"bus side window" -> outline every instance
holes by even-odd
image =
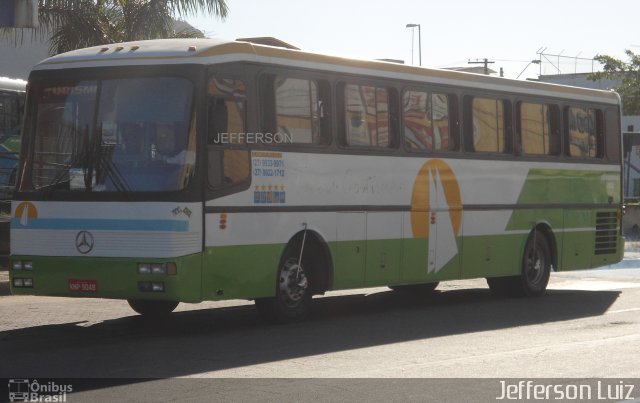
[[[410,151],[446,151],[455,150],[456,146],[455,140],[451,134],[450,123],[449,98],[448,94],[430,93],[423,91],[411,90],[405,92],[403,96],[403,103],[404,119],[403,123],[405,143]]]
[[[465,98],[465,147],[467,151],[483,153],[504,153],[507,149],[507,133],[508,109],[505,101],[497,98],[469,97]]]
[[[228,133],[228,109],[225,100],[221,98],[211,98],[209,101],[209,107],[208,114],[209,120],[208,143],[211,144],[216,144],[221,142],[222,133]]]
[[[246,147],[246,85],[240,80],[214,77],[210,80],[208,88],[209,99],[208,104],[208,133],[207,140],[208,146],[208,181],[210,186],[215,189],[231,186],[247,182],[250,177],[250,159],[249,152]]]
[[[602,157],[602,112],[596,109],[577,107],[566,107],[565,112],[567,129],[569,140],[568,148],[570,157],[585,158],[598,158]]]
[[[210,81],[208,87],[209,102],[208,105],[209,122],[208,143],[222,145],[229,144],[245,145],[246,135],[245,131],[246,123],[246,87],[243,81],[234,79],[222,78],[213,77]]]
[[[523,153],[533,155],[559,155],[560,151],[559,124],[559,110],[557,105],[544,104],[540,103],[520,102],[518,105],[518,113],[517,126]]]
[[[605,147],[607,159],[609,162],[620,163],[620,154],[618,151],[620,148],[620,130],[619,119],[620,113],[618,109],[611,108],[606,110],[605,115],[605,136],[606,142]]]
[[[331,122],[329,116],[331,88],[327,80],[311,80],[279,75],[267,74],[261,77],[260,86],[262,112],[262,126],[264,131],[272,136],[272,144],[294,144],[327,145],[330,141]]]
[[[249,153],[247,150],[235,149],[227,149],[223,150],[217,149],[208,149],[208,170],[209,184],[212,188],[217,189],[223,187],[227,187],[246,182],[250,177],[250,164]]]
[[[320,127],[320,121],[318,87],[315,81],[277,76],[274,81],[275,107],[275,116],[277,132],[283,135],[288,141],[293,143],[316,144],[322,143]]]
[[[344,117],[345,136],[344,140],[347,146],[362,146],[387,148],[394,146],[391,136],[395,128],[393,120],[390,115],[395,114],[395,94],[386,88],[366,85],[348,84],[344,86]]]

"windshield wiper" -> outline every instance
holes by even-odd
[[[85,187],[86,185],[86,171],[89,171],[88,167],[91,163],[92,157],[90,148],[85,146],[83,152],[76,154],[72,154],[71,160],[66,163],[61,164],[53,163],[47,163],[50,165],[60,166],[59,171],[52,181],[50,181],[46,187],[45,197],[50,199],[54,192],[59,189],[59,185],[62,183],[71,181],[70,174],[70,168],[80,165],[85,172]],[[85,139],[88,138],[89,129],[87,125],[83,131],[78,131],[81,137]],[[71,136],[71,138],[76,138],[76,136]],[[64,180],[66,176],[67,180]]]
[[[129,193],[131,189],[126,180],[117,167],[113,162],[111,158],[112,157],[111,153],[105,153],[101,146],[100,154],[99,163],[96,170],[96,177],[98,177],[98,169],[102,172],[103,170],[106,175],[111,181],[118,192],[125,194]]]

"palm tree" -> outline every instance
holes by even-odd
[[[84,47],[135,40],[183,37],[203,37],[202,32],[195,30],[175,31],[174,18],[183,17],[201,12],[211,14],[223,19],[228,15],[228,8],[225,0],[39,0],[39,12],[40,34],[51,34],[49,53],[52,55]]]

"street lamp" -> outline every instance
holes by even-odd
[[[416,27],[418,28],[419,36],[419,64],[421,67],[421,28],[420,24],[406,24],[406,28],[412,28],[412,29]],[[412,47],[412,54],[413,52],[413,45]]]

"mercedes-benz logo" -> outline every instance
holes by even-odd
[[[86,231],[80,231],[77,235],[75,241],[76,249],[82,254],[87,254],[93,249],[94,245],[94,240],[93,236],[90,232]]]

